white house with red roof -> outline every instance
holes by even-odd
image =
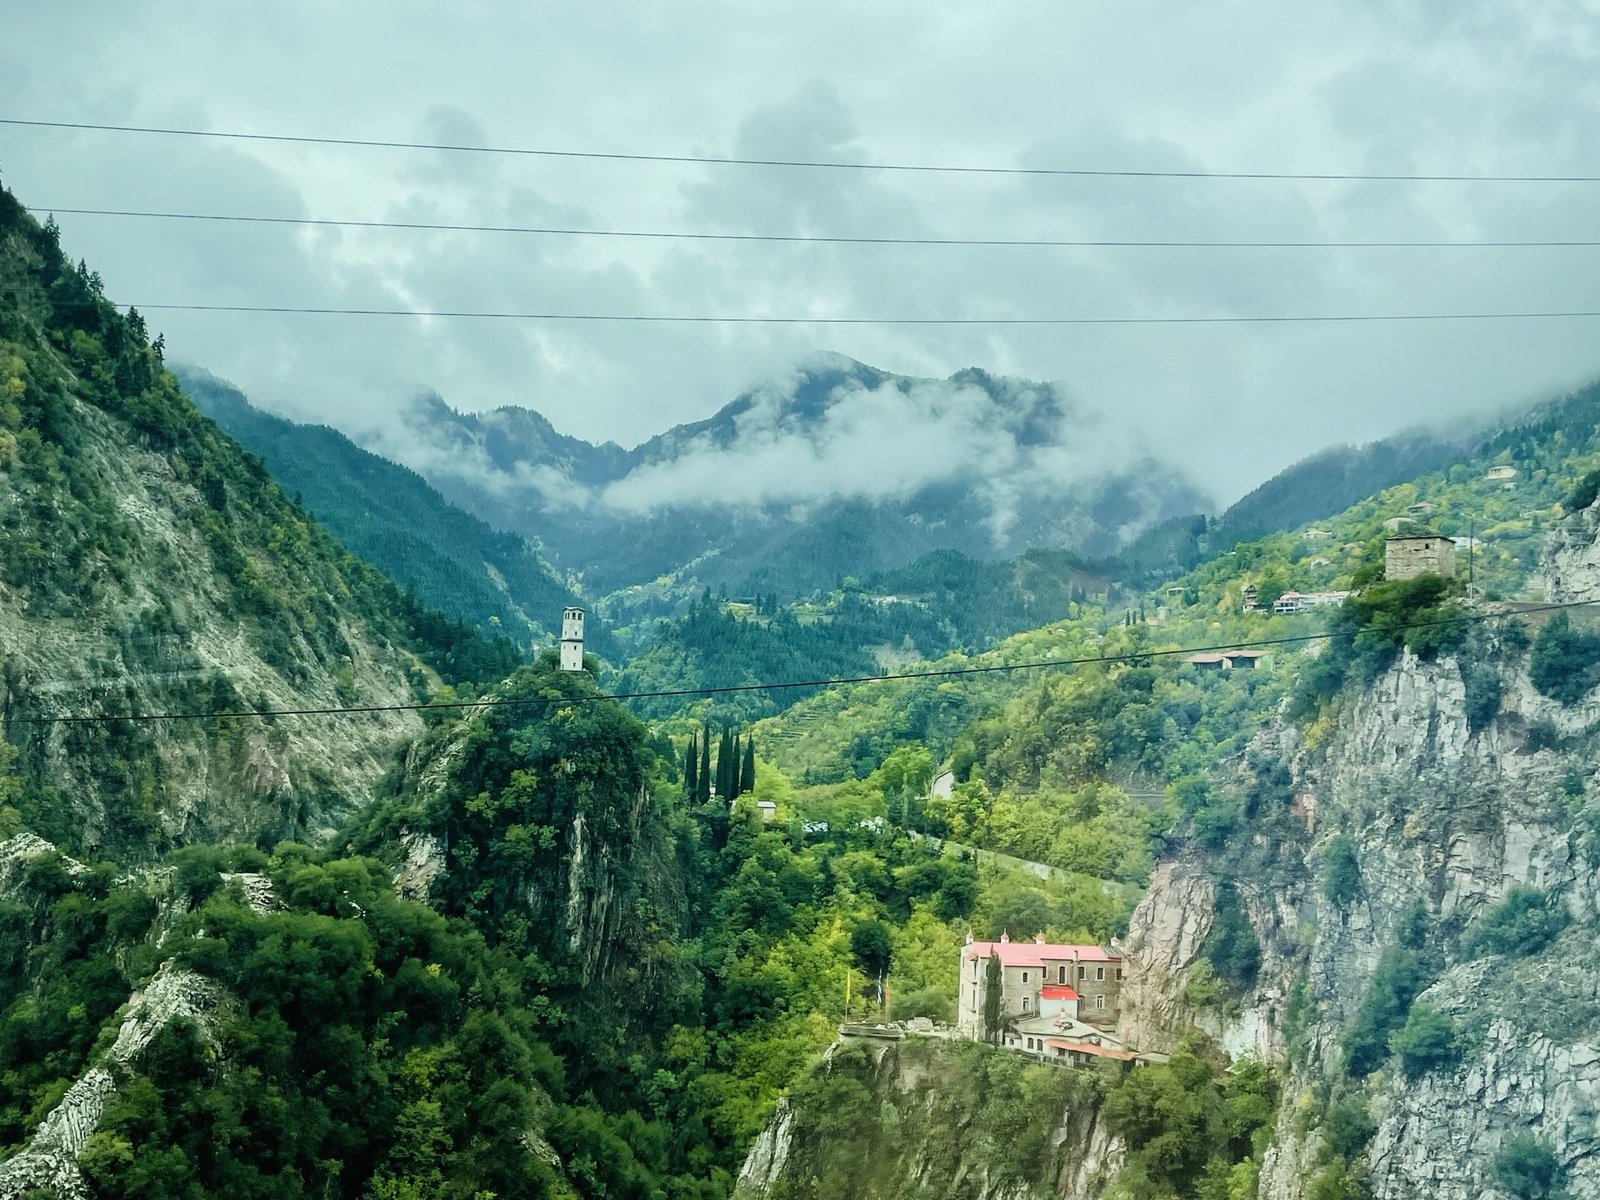
[[[1041,935],[1028,942],[1014,942],[1003,932],[999,941],[974,941],[970,934],[961,950],[957,1026],[962,1035],[979,1040],[985,1039],[984,1006],[990,959],[999,959],[1002,992],[1000,1006],[1002,1024],[1047,1017],[1110,1027],[1117,1019],[1124,964],[1115,938],[1109,949],[1100,946],[1046,943]]]

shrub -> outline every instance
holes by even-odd
[[[1499,710],[1503,692],[1503,682],[1498,669],[1491,663],[1477,661],[1462,663],[1461,672],[1465,691],[1464,706],[1470,732],[1478,732],[1487,727]]]
[[[1382,1065],[1388,1055],[1389,1039],[1405,1022],[1415,999],[1431,982],[1420,954],[1404,946],[1393,946],[1384,952],[1362,1004],[1346,1032],[1343,1042],[1347,1072],[1353,1078],[1365,1077]]]
[[[1245,991],[1254,986],[1259,971],[1261,954],[1259,941],[1240,901],[1237,888],[1231,881],[1223,880],[1216,884],[1212,925],[1200,949],[1201,955],[1209,961],[1218,976],[1239,991]]]
[[[1565,510],[1569,515],[1590,507],[1600,495],[1600,470],[1594,470],[1583,476],[1577,483],[1562,503]]]
[[[891,1000],[891,1019],[901,1021],[917,1017],[926,1017],[936,1022],[947,1024],[953,1022],[955,1014],[953,1001],[948,995],[935,988],[928,988],[893,996]]]
[[[1324,899],[1336,909],[1343,909],[1361,894],[1361,874],[1354,846],[1348,837],[1341,834],[1331,840],[1323,856],[1321,888]]]
[[[1555,898],[1536,888],[1519,884],[1512,888],[1501,902],[1480,915],[1468,932],[1466,940],[1467,948],[1475,955],[1501,955],[1523,957],[1538,953],[1556,939],[1570,921],[1570,914]]]
[[[1425,1001],[1417,1001],[1412,1007],[1403,1028],[1390,1037],[1390,1050],[1399,1056],[1403,1072],[1408,1079],[1417,1080],[1432,1070],[1452,1064],[1459,1059],[1461,1049],[1457,1030],[1450,1016]]]
[[[1329,1151],[1345,1162],[1352,1161],[1363,1152],[1376,1132],[1376,1124],[1372,1119],[1363,1100],[1359,1096],[1338,1101],[1329,1107],[1321,1125],[1324,1141]]]
[[[1600,635],[1590,631],[1573,629],[1568,615],[1562,612],[1545,625],[1534,641],[1530,659],[1530,678],[1537,690],[1565,705],[1575,704],[1600,682]]]
[[[1503,1187],[1518,1200],[1545,1200],[1559,1195],[1560,1165],[1553,1152],[1544,1144],[1529,1134],[1517,1134],[1506,1140],[1495,1158],[1495,1172]]]

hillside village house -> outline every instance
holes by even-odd
[[[1273,612],[1279,615],[1301,613],[1320,607],[1341,605],[1352,593],[1348,591],[1327,591],[1304,593],[1290,591],[1284,593],[1274,602]]]
[[[986,1036],[983,1013],[989,959],[997,957],[1001,964],[1002,995],[1000,1010],[1002,1021],[1017,1027],[1013,1035],[1006,1038],[1008,1044],[1046,1036],[1057,1022],[1110,1027],[1116,1021],[1124,968],[1115,938],[1109,950],[1100,946],[1045,943],[1041,935],[1030,942],[1013,942],[1003,933],[999,942],[975,941],[969,936],[961,951],[957,1028],[963,1036],[981,1040]],[[1042,1021],[1041,1029],[1022,1033],[1022,1025]]]

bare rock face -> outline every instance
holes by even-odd
[[[1425,663],[1408,654],[1349,704],[1327,742],[1309,751],[1278,726],[1264,731],[1255,751],[1288,769],[1297,818],[1287,816],[1225,862],[1191,853],[1161,864],[1130,928],[1129,977],[1123,1004],[1123,1034],[1143,1049],[1167,1049],[1192,1023],[1215,1035],[1233,1053],[1255,1053],[1286,1067],[1285,1101],[1260,1180],[1260,1200],[1303,1200],[1320,1168],[1320,1134],[1301,1119],[1328,1080],[1343,1075],[1343,1035],[1368,992],[1382,956],[1420,912],[1430,928],[1439,973],[1422,998],[1452,1016],[1464,1047],[1460,1062],[1408,1081],[1392,1061],[1365,1082],[1367,1105],[1378,1130],[1367,1152],[1375,1200],[1479,1200],[1500,1195],[1493,1159],[1508,1137],[1529,1133],[1556,1153],[1572,1195],[1600,1195],[1600,950],[1592,930],[1600,915],[1600,832],[1589,834],[1589,811],[1599,816],[1600,707],[1592,697],[1567,708],[1537,693],[1514,656],[1501,663],[1501,711],[1481,730],[1469,726],[1460,663],[1450,658]],[[1229,1015],[1188,1011],[1183,990],[1211,917],[1212,878],[1232,878],[1263,950],[1259,984]],[[1536,886],[1563,899],[1576,924],[1554,947],[1526,958],[1473,960],[1458,948],[1460,930],[1519,883]],[[1349,839],[1360,869],[1359,894],[1334,904],[1321,886],[1322,857],[1332,837]],[[1287,996],[1302,988],[1302,1030],[1292,1056],[1286,1043]],[[1567,596],[1582,585],[1575,558],[1562,565]],[[1527,730],[1536,724],[1554,733],[1531,746]]]
[[[405,852],[405,858],[394,878],[394,887],[402,898],[426,902],[429,898],[433,883],[446,868],[445,844],[442,838],[427,833],[407,832],[401,836],[401,844]]]
[[[792,1146],[794,1115],[788,1096],[779,1100],[772,1116],[751,1147],[737,1180],[736,1195],[751,1198],[772,1196],[781,1184]]]
[[[237,882],[243,892],[246,903],[256,914],[265,915],[280,907],[275,896],[271,879],[263,873],[243,872],[232,873],[224,872],[220,875],[225,885]]]
[[[1600,601],[1600,502],[1569,517],[1553,531],[1545,546],[1542,564],[1547,600],[1556,603]]]
[[[752,1146],[733,1192],[739,1200],[830,1200],[847,1194],[853,1200],[960,1197],[964,1200],[1094,1200],[1103,1195],[1124,1161],[1123,1147],[1100,1118],[1098,1093],[1089,1074],[1071,1066],[1040,1064],[1031,1068],[1053,1084],[1082,1083],[1051,1100],[1037,1099],[1025,1118],[1034,1122],[1034,1143],[1045,1148],[1041,1161],[1019,1164],[997,1149],[978,1110],[995,1099],[972,1084],[971,1076],[991,1056],[1009,1056],[1011,1052],[961,1040],[915,1037],[874,1044],[834,1044],[824,1056],[818,1074],[838,1078],[849,1104],[861,1106],[855,1135],[841,1137],[831,1131],[851,1115],[817,1110],[818,1097],[800,1091],[780,1101],[771,1120]],[[1030,1094],[1040,1097],[1053,1091],[1047,1085]]]
[[[1190,970],[1210,929],[1214,910],[1214,884],[1202,861],[1193,855],[1160,863],[1153,877],[1148,891],[1131,918],[1126,948],[1126,977],[1121,1000],[1121,1018],[1118,1032],[1124,1043],[1144,1051],[1171,1053],[1184,1033],[1193,1026],[1194,1014],[1182,998]]]
[[[30,861],[44,855],[57,853],[57,846],[34,834],[25,831],[0,842],[0,896],[12,893],[20,883]],[[63,863],[68,874],[74,876],[83,874],[89,869],[81,863],[69,857],[63,856]]]
[[[0,580],[0,654],[6,665],[0,694],[11,720],[60,714],[149,713],[223,707],[335,708],[351,683],[368,706],[403,705],[412,699],[412,657],[346,610],[332,594],[315,598],[329,609],[324,628],[339,654],[240,617],[230,582],[194,514],[207,508],[188,468],[108,413],[77,398],[76,380],[61,380],[80,439],[73,452],[100,482],[123,527],[114,554],[114,570],[99,573],[96,589],[69,598]],[[318,835],[372,795],[398,748],[424,729],[415,713],[389,710],[356,718],[311,714],[270,727],[253,722],[236,737],[217,737],[196,721],[153,722],[131,734],[130,744],[153,773],[152,815],[165,835],[187,841]],[[39,726],[29,748],[34,764],[68,801],[86,846],[137,851],[146,841],[141,835],[125,846],[126,783],[82,747],[72,726]],[[261,586],[295,594],[299,567],[285,563],[242,520],[232,552],[247,560]],[[24,472],[0,472],[0,508],[27,514],[48,497]],[[62,532],[43,522],[23,531],[48,544]],[[228,705],[196,699],[214,685],[227,688]],[[332,572],[343,570],[321,546],[308,548]]]

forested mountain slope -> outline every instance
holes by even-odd
[[[39,226],[7,192],[0,192],[0,641],[6,733],[20,748],[24,783],[15,803],[32,829],[66,845],[136,856],[202,837],[271,838],[323,828],[368,797],[400,742],[421,728],[413,715],[375,712],[356,722],[312,717],[293,724],[198,720],[158,722],[109,719],[143,714],[390,704],[427,693],[435,667],[453,681],[499,675],[516,659],[510,645],[489,643],[408,601],[387,579],[343,550],[246,455],[183,397],[136,314],[121,315],[102,297],[97,276],[63,257],[54,228]],[[97,718],[79,723],[50,723],[57,716]]]
[[[296,423],[254,408],[240,391],[195,367],[177,367],[175,372],[186,394],[233,438],[263,461],[286,495],[296,496],[347,549],[381,569],[403,587],[413,588],[421,601],[491,634],[503,634],[524,646],[554,641],[563,607],[579,601],[530,543],[520,536],[498,531],[447,501],[416,472],[362,449],[332,427]],[[597,653],[608,654],[610,646],[599,621],[587,626],[586,639]]]

